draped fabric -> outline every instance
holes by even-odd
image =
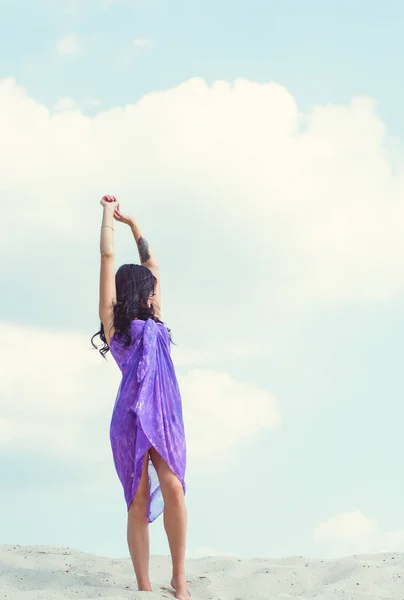
[[[131,323],[132,343],[127,349],[116,335],[111,339],[110,350],[122,373],[122,377],[113,411],[110,428],[110,437],[115,467],[123,488],[128,510],[140,483],[145,456],[153,446],[181,482],[185,491],[186,448],[181,396],[170,352],[170,341],[166,326],[149,318],[147,321],[135,320]],[[163,512],[164,504],[156,471],[149,457],[148,470],[150,495],[149,514],[149,522],[153,521]]]

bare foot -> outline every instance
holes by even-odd
[[[176,592],[175,596],[177,600],[191,600],[191,595],[188,589],[185,579],[181,582],[177,583],[173,576],[171,581],[171,585],[175,591]]]

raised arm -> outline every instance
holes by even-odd
[[[99,316],[104,328],[105,335],[108,345],[114,333],[113,323],[114,319],[114,314],[113,307],[116,301],[115,273],[114,252],[114,211],[117,206],[117,202],[113,196],[104,196],[101,201],[103,208],[103,215],[101,229],[100,243],[101,265],[100,269],[99,312]]]
[[[140,263],[151,270],[158,269],[158,264],[154,255],[150,247],[148,241],[144,237],[141,232],[138,225],[134,219],[131,219],[130,227],[138,248]]]
[[[156,278],[155,297],[154,295],[153,304],[156,316],[161,320],[161,296],[160,275],[159,266],[155,257],[150,247],[148,242],[143,235],[138,224],[134,218],[122,213],[118,204],[114,212],[114,218],[118,221],[127,224],[130,228],[137,245],[139,257],[141,265],[148,268]]]

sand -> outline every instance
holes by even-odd
[[[310,559],[299,557],[281,559],[263,558],[252,559],[222,558],[208,558],[187,560],[188,578],[193,600],[266,600],[291,599],[392,600],[404,600],[404,554],[388,553],[384,554],[348,557],[335,560]],[[54,600],[100,598],[119,600],[147,600],[174,599],[173,593],[167,585],[170,578],[170,560],[166,557],[152,557],[151,576],[154,587],[154,593],[137,593],[130,559],[114,559],[85,553],[68,548],[2,545],[0,549],[0,599],[15,600]]]

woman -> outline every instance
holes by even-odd
[[[114,196],[104,196],[101,202],[103,209],[100,246],[101,258],[99,314],[101,321],[101,329],[92,339],[98,334],[104,344],[100,351],[103,356],[110,350],[122,373],[122,378],[111,419],[110,436],[115,466],[123,487],[128,512],[127,539],[139,590],[151,591],[149,576],[149,538],[148,525],[164,511],[164,523],[171,553],[173,570],[171,583],[177,599],[189,600],[185,576],[186,517],[185,498],[185,481],[186,447],[180,393],[170,353],[170,334],[161,319],[161,299],[159,267],[135,220],[123,214]],[[114,256],[114,219],[129,226],[136,242],[141,265],[127,264],[121,266],[115,275]]]

